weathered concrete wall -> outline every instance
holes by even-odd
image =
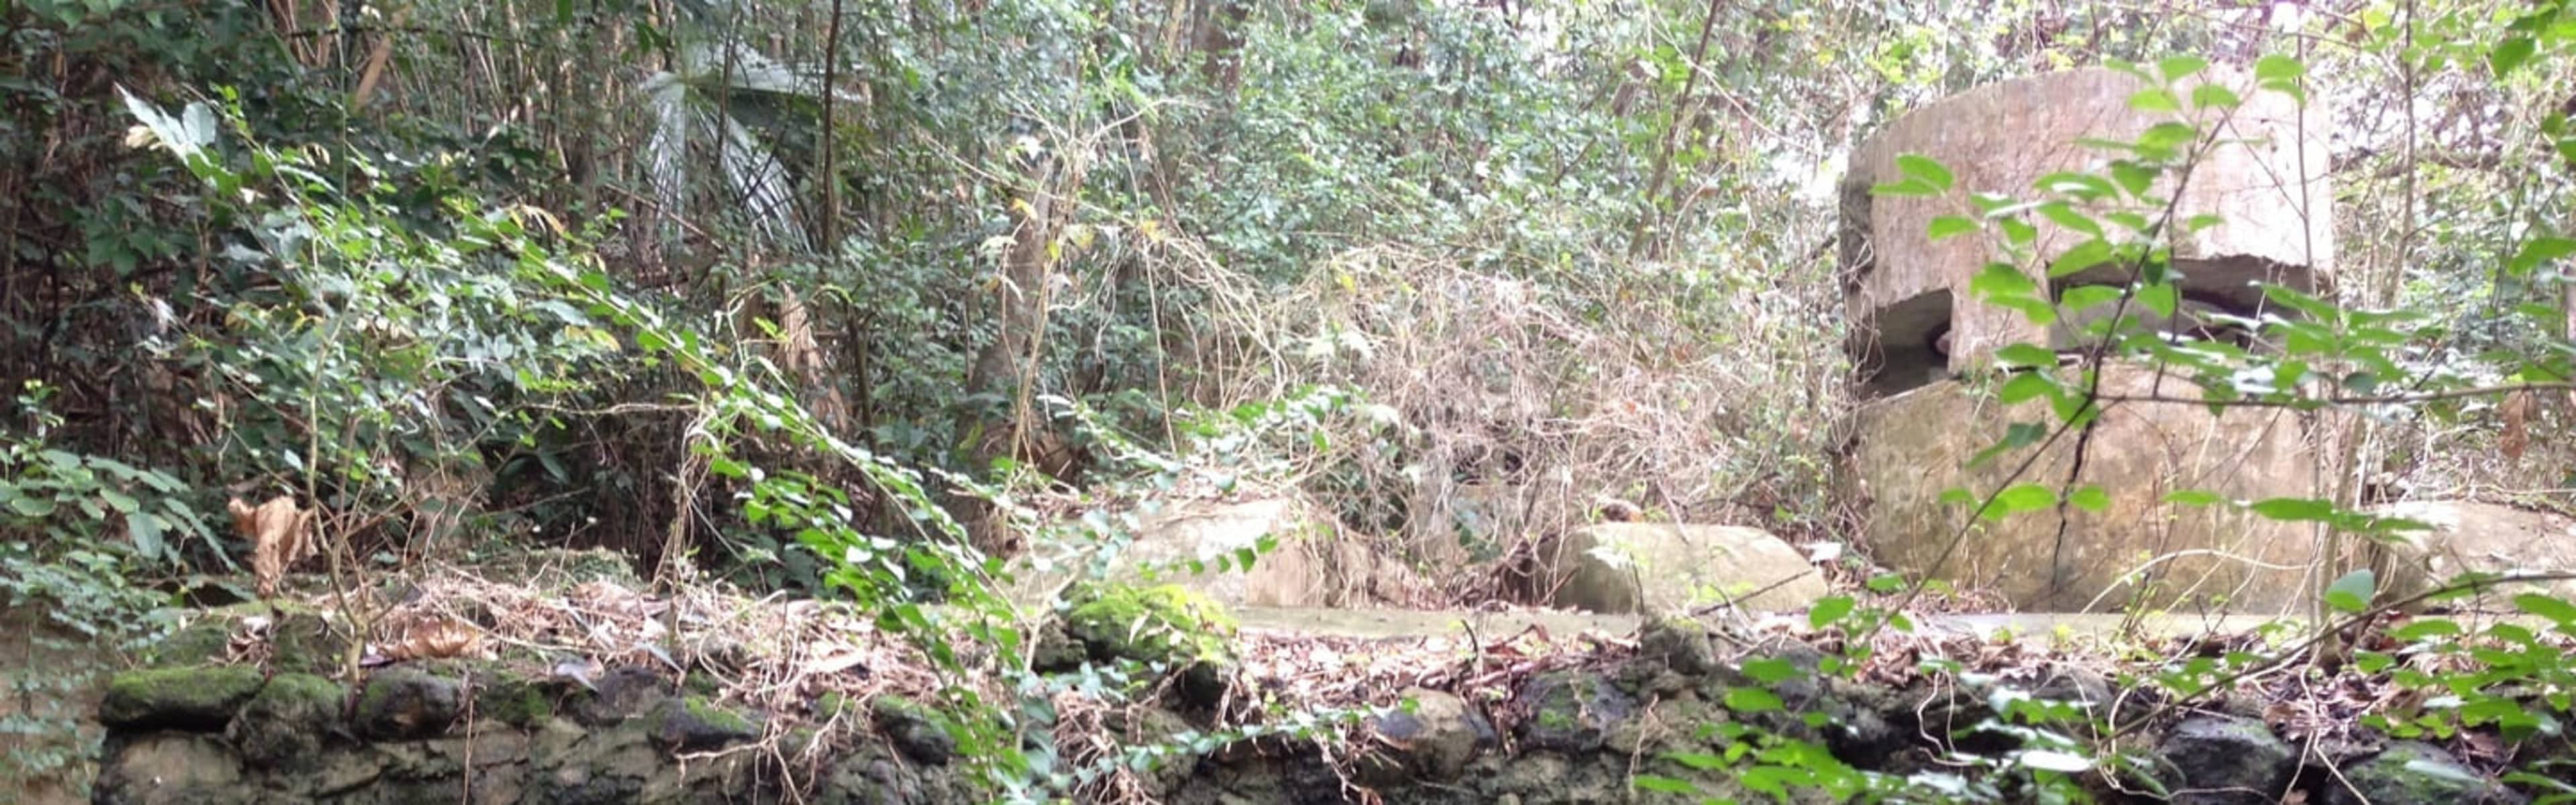
[[[2429,524],[2432,531],[2406,534],[2402,541],[2383,547],[2382,589],[2389,597],[2402,597],[2429,591],[2464,573],[2539,574],[2576,572],[2576,519],[2497,504],[2472,501],[2409,501],[2381,507],[2377,512]],[[2540,592],[2576,600],[2576,581],[2561,580],[2533,585],[2504,586],[2487,596],[2491,605],[2538,587]]]
[[[1752,611],[1802,611],[1830,592],[1826,580],[1797,548],[1760,529],[1738,526],[1618,522],[1593,525],[1542,541],[1535,550],[1534,589],[1522,592],[1526,600],[1592,612],[1678,614],[1727,603]]]
[[[1087,564],[1076,567],[1051,554],[1044,566],[1034,551],[1011,560],[1015,581],[1008,594],[1024,604],[1043,604],[1069,582],[1103,570],[1111,580],[1178,584],[1229,606],[1284,607],[1357,606],[1383,600],[1403,600],[1416,582],[1401,564],[1377,553],[1363,540],[1339,534],[1329,514],[1298,497],[1269,497],[1232,502],[1184,500],[1158,512],[1139,516],[1132,539],[1113,556],[1085,547],[1076,559]],[[1265,538],[1275,541],[1272,551],[1260,555],[1247,572],[1220,569]],[[1186,563],[1200,561],[1206,572],[1193,573]],[[1147,565],[1157,568],[1151,578],[1139,568]]]
[[[2069,507],[2063,520],[2053,511],[2024,513],[1969,532],[1938,576],[1996,588],[2024,610],[2072,612],[2088,607],[2116,609],[2128,602],[2123,575],[2159,556],[2180,556],[2155,566],[2156,603],[2225,599],[2235,612],[2272,612],[2308,599],[2303,565],[2315,554],[2309,530],[2218,507],[2180,506],[2161,502],[2173,490],[2202,490],[2237,499],[2313,496],[2314,463],[2298,416],[2267,410],[2234,410],[2219,418],[2200,405],[2118,404],[2106,411],[2085,447],[2081,482],[2108,490],[2112,503],[2099,513]],[[2012,421],[2055,421],[2039,401],[2008,410],[1960,382],[1946,381],[1862,405],[1843,483],[1846,498],[1866,505],[1865,543],[1879,562],[1908,573],[1928,573],[1970,511],[1938,502],[1944,491],[1961,487],[1981,496],[1998,488],[2031,448],[2004,455],[1975,469],[1964,468],[1969,459],[2001,440]],[[2108,366],[2102,384],[2105,394],[2197,398],[2200,390],[2185,381],[2133,366]],[[2077,446],[2072,433],[2047,449],[2020,479],[2058,487],[2066,477]]]
[[[1845,226],[1841,242],[1850,320],[1866,335],[1853,345],[1864,366],[1907,359],[1902,351],[1920,349],[1948,327],[1947,365],[1953,372],[1974,364],[2004,345],[2026,340],[2043,343],[2046,333],[2015,311],[1979,304],[1968,290],[1969,279],[1993,258],[1993,242],[1976,236],[1929,241],[1925,227],[1934,217],[1968,211],[1967,194],[1986,191],[2026,199],[2037,197],[2034,180],[2056,171],[2091,171],[2107,152],[2075,143],[2084,137],[2130,138],[2171,116],[2132,111],[2127,100],[2145,84],[2126,74],[2099,68],[2060,72],[1985,86],[1915,111],[1893,122],[1856,152],[1843,187]],[[2186,275],[2183,289],[2251,310],[2261,301],[2245,284],[2256,279],[2314,288],[2331,276],[2334,248],[2324,114],[2312,105],[2304,118],[2288,97],[2254,90],[2244,75],[2214,67],[2191,79],[2228,85],[2245,101],[2226,124],[2226,137],[2256,142],[2221,147],[2193,171],[2176,207],[2177,221],[2201,214],[2221,215],[2225,222],[2180,238],[2174,266]],[[1943,162],[1957,178],[1953,193],[1937,198],[1872,198],[1869,186],[1898,178],[1897,156],[1921,153]],[[2054,255],[2086,238],[2040,219],[2039,254]],[[1907,303],[1944,292],[1952,303],[1945,308]],[[2153,192],[2170,194],[2170,181]]]
[[[1908,572],[1929,572],[1968,512],[1936,502],[1953,487],[1987,495],[2005,481],[2018,455],[1969,471],[1962,464],[2000,439],[2011,420],[2054,422],[2042,408],[2006,413],[1951,379],[1989,362],[1995,350],[2022,341],[2060,349],[2079,347],[2066,332],[2031,323],[2023,312],[1980,302],[1969,283],[1999,252],[1990,237],[1928,238],[1925,227],[1937,216],[1970,212],[1969,193],[2037,199],[2036,180],[2060,170],[2093,173],[2115,152],[2077,144],[2082,138],[2130,139],[2175,115],[2134,111],[2128,101],[2148,83],[2118,71],[2087,68],[2009,81],[1963,93],[1899,118],[1856,152],[1844,191],[1843,268],[1864,404],[1840,485],[1865,506],[1866,540],[1879,561]],[[2304,564],[2315,553],[2307,530],[2216,508],[2178,508],[2158,502],[2170,490],[2197,489],[2237,498],[2314,497],[2315,463],[2295,417],[2252,410],[2218,417],[2195,405],[2130,405],[2113,410],[2085,445],[2080,484],[2098,484],[2114,494],[2107,512],[2032,513],[1970,533],[1939,574],[1999,589],[2022,609],[2065,610],[2126,604],[2124,575],[2156,558],[2153,603],[2227,601],[2236,611],[2278,609],[2314,589],[2301,571],[2261,568]],[[2215,66],[2185,82],[2227,85],[2244,101],[2221,125],[2228,140],[2197,164],[2180,188],[2167,176],[2148,195],[2174,196],[2174,221],[2215,214],[2219,225],[2173,234],[2180,289],[2194,313],[2266,314],[2256,280],[2313,290],[2330,283],[2334,249],[2322,112],[2254,88],[2244,74]],[[2126,266],[2101,265],[2052,282],[2041,275],[2046,260],[2090,238],[2031,215],[2038,228],[2037,264],[2020,267],[2052,289],[2126,282]],[[1941,161],[1956,177],[1952,193],[1930,198],[1871,197],[1870,186],[1899,179],[1898,156],[1920,153]],[[2106,370],[2105,391],[2141,393],[2160,382],[2164,397],[2197,398],[2197,387],[2129,366]],[[2076,441],[2067,438],[2017,480],[2062,486],[2076,453]],[[2153,219],[2165,210],[2143,204],[2134,210]]]

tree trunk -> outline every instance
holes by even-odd
[[[1022,218],[1005,258],[1003,286],[996,291],[996,336],[976,357],[965,385],[968,399],[998,394],[1013,402],[998,416],[990,410],[973,411],[963,420],[960,435],[978,465],[1010,452],[1010,443],[1025,429],[1020,402],[1030,395],[1023,385],[1035,379],[1021,376],[1040,345],[1044,285],[1050,260],[1049,247],[1055,233],[1053,194],[1050,189],[1055,168],[1054,156],[1040,157],[1033,172],[1032,190],[1019,210]],[[1014,435],[1012,439],[993,438],[1006,433]]]

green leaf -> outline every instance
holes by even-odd
[[[1996,219],[1997,224],[2005,233],[2008,243],[2019,246],[2026,246],[2036,241],[2037,228],[2028,222],[2017,217],[2005,217]]]
[[[2074,209],[2067,202],[2059,201],[2041,205],[2037,211],[2063,228],[2100,238],[2104,231],[2094,219]]]
[[[2168,494],[2163,498],[2164,502],[2171,504],[2194,506],[2205,506],[2217,504],[2225,500],[2220,496],[2210,492],[2198,490],[2179,490]]]
[[[1697,792],[1696,786],[1686,781],[1647,774],[1638,774],[1631,778],[1636,788],[1647,791],[1680,794],[1691,794]]]
[[[2189,55],[2176,55],[2161,60],[2157,66],[2165,81],[2174,82],[2198,73],[2208,66],[2208,61],[2201,57]]]
[[[2108,285],[2083,285],[2067,289],[2060,294],[2060,305],[2071,312],[2080,311],[2115,302],[2125,293],[2120,286]]]
[[[1939,191],[1919,180],[1910,178],[1899,182],[1877,184],[1872,186],[1871,191],[1872,196],[1895,197],[1928,197],[1938,195]]]
[[[2100,485],[2086,485],[2075,492],[2067,501],[2074,506],[2089,512],[2100,512],[2105,510],[2111,501],[2107,493]]]
[[[2367,609],[2375,588],[2375,575],[2370,569],[2355,570],[2338,579],[2329,586],[2325,596],[2325,602],[2343,612],[2357,613]]]
[[[2034,187],[2042,192],[2063,194],[2090,201],[2113,197],[2118,191],[2111,181],[2091,174],[2061,171],[2043,175],[2034,181]]]
[[[2536,52],[2536,42],[2529,36],[2509,36],[2497,44],[2488,54],[2488,62],[2496,78],[2503,78],[2528,61]]]
[[[1764,658],[1744,661],[1739,668],[1748,678],[1765,685],[1774,685],[1800,676],[1802,672],[1790,661],[1774,658]]]
[[[1952,215],[1944,215],[1934,218],[1927,226],[1927,234],[1929,239],[1936,242],[1959,235],[1976,231],[1979,225],[1973,220],[1962,216]]]
[[[10,507],[20,515],[31,518],[43,518],[52,515],[57,507],[56,501],[49,497],[19,496],[10,500]]]
[[[2452,636],[2464,633],[2464,629],[2455,621],[2438,618],[2425,618],[2411,621],[2405,624],[2388,630],[2388,636],[2401,642],[2412,643],[2436,637]]]
[[[2110,169],[2113,177],[2124,191],[2134,197],[2143,197],[2152,186],[2157,174],[2155,170],[2135,162],[2127,160],[2120,160],[2111,164]]]
[[[2152,126],[2139,136],[2138,142],[2141,152],[2154,156],[2168,155],[2199,138],[2200,130],[2193,125],[2177,122],[2168,122]]]
[[[2508,265],[2508,272],[2515,277],[2526,276],[2541,264],[2576,253],[2576,239],[2549,237],[2542,237],[2525,242]]]
[[[2178,308],[2179,298],[2178,288],[2170,283],[2154,283],[2139,288],[2135,298],[2144,307],[2154,312],[2160,317],[2171,318]]]
[[[1954,177],[1950,170],[1938,161],[1920,154],[1908,153],[1897,157],[1897,165],[1902,174],[1910,179],[1919,179],[1930,186],[1935,193],[1949,191],[1953,185]]]
[[[2007,488],[1996,495],[1995,503],[2006,514],[2016,514],[2044,509],[2054,506],[2059,500],[2055,490],[2037,483],[2025,482]]]
[[[2224,86],[2212,83],[2200,85],[2193,90],[2192,101],[2194,106],[2199,109],[2232,109],[2241,105],[2242,100],[2236,93]]]
[[[1823,628],[1841,620],[1852,612],[1857,605],[1853,598],[1846,596],[1829,596],[1816,601],[1810,609],[1810,624],[1816,628]]]
[[[2513,601],[2516,607],[2524,612],[2547,619],[2561,625],[2576,623],[2576,606],[2563,599],[2536,593],[2524,593],[2515,597]]]
[[[2253,503],[2248,507],[2257,514],[2270,519],[2289,521],[2314,521],[2328,519],[2334,513],[2334,506],[2325,500],[2290,498],[2273,498]]]
[[[1973,294],[1983,297],[2027,297],[2035,293],[2038,287],[2035,281],[2016,267],[2006,263],[1989,263],[1972,278],[1970,288]]]
[[[2279,80],[2296,80],[2304,76],[2304,66],[2299,60],[2279,53],[2265,56],[2258,60],[2255,66],[2255,74],[2258,80],[2270,81]]]
[[[2052,393],[2056,387],[2055,379],[2050,374],[2039,372],[2024,372],[2017,374],[2000,389],[1998,394],[2000,401],[2007,405],[2012,405]]]
[[[1784,702],[1775,694],[1760,688],[1739,687],[1729,689],[1724,698],[1725,707],[1729,710],[1738,713],[1776,712],[1785,709]]]
[[[2053,260],[2048,267],[2048,276],[2053,279],[2068,276],[2107,262],[2114,256],[2114,250],[2109,243],[2098,238],[2074,246]]]
[[[1698,752],[1676,752],[1665,753],[1664,757],[1696,770],[1705,771],[1722,769],[1730,765],[1726,759],[1710,754]]]
[[[2039,346],[2027,343],[2016,343],[2005,347],[1996,353],[1996,359],[2006,366],[2029,367],[2052,367],[2058,365],[2058,356],[2056,352]]]
[[[2131,109],[2141,112],[2180,112],[2181,108],[2177,99],[2168,91],[2162,88],[2150,88],[2136,92],[2126,101]]]

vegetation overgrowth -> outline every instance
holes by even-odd
[[[2130,100],[2174,122],[2104,150],[2103,168],[2009,198],[1969,195],[1940,163],[1915,158],[1880,193],[1956,200],[1934,236],[1981,238],[2002,267],[1978,278],[1977,299],[2045,322],[2089,305],[2172,315],[2171,240],[2209,221],[2177,220],[2154,188],[2188,180],[2242,98],[2179,83],[2223,64],[2312,109],[2334,133],[2339,283],[2265,293],[2297,316],[2243,322],[2270,351],[2108,325],[2070,366],[2048,349],[2004,350],[1996,398],[2028,422],[1989,457],[2004,464],[2084,433],[2105,405],[2269,406],[2337,414],[2318,438],[2329,482],[2312,497],[2238,502],[2186,491],[2170,499],[2315,525],[2324,557],[2356,557],[2418,525],[2371,513],[2389,499],[2467,496],[2576,511],[2570,211],[2574,21],[2556,4],[1837,4],[1318,2],[406,2],[31,0],[0,8],[0,196],[21,200],[0,213],[0,381],[16,393],[0,428],[0,591],[59,626],[51,640],[133,649],[167,630],[167,605],[225,594],[263,548],[220,516],[234,500],[290,499],[355,635],[381,623],[360,586],[531,547],[605,547],[632,556],[666,595],[710,580],[847,601],[960,683],[935,707],[1002,798],[1040,800],[1094,787],[1046,742],[1056,693],[1143,698],[1190,664],[1118,657],[1071,679],[1040,672],[1032,655],[1055,606],[1004,595],[1007,556],[1107,560],[1158,504],[1253,489],[1295,493],[1421,579],[1416,599],[1465,604],[1497,595],[1496,562],[1620,499],[1654,520],[1759,524],[1806,543],[1848,540],[1852,515],[1828,482],[1854,392],[1833,238],[1840,167],[1858,141],[1902,111],[1983,82],[2076,65],[2112,64],[2166,90]],[[2427,617],[2363,638],[2394,603],[2370,570],[2320,578],[2305,630],[2269,646],[2173,660],[2135,682],[2185,703],[2291,666],[2423,692],[2368,715],[2391,735],[2556,736],[2573,667],[2541,628]],[[1803,786],[1841,797],[2084,798],[2120,764],[2129,726],[2035,704],[1997,708],[2024,733],[2012,753],[1959,759],[2008,781],[1979,789],[1879,778],[1748,721],[1711,726],[1711,752],[1677,759],[1778,795]],[[1854,545],[1847,570],[1864,588],[1819,604],[1810,625],[1844,635],[1815,673],[1856,674],[1932,581],[1881,576]],[[2125,280],[2100,298],[2067,299],[2030,280],[2032,221],[2086,233]],[[1980,521],[2149,492],[2020,476],[1994,489],[1957,489],[1959,540]],[[40,778],[86,754],[70,725],[11,713],[10,773]],[[2107,360],[2146,361],[2212,391],[2190,399],[2106,399],[2096,383]],[[1759,713],[1800,670],[1763,664],[1727,707]],[[2539,591],[2509,601],[2557,631],[2576,630],[2576,606]],[[10,671],[20,690],[79,688],[100,669]],[[2515,778],[2535,797],[2576,795],[2544,770]],[[1278,729],[1324,730],[1349,713],[1298,713]],[[2501,580],[2470,577],[2442,593],[2488,592]],[[1691,786],[1644,774],[1641,790]]]

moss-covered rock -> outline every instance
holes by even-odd
[[[634,665],[622,665],[610,669],[596,680],[586,691],[576,694],[571,712],[575,719],[586,726],[607,727],[646,713],[673,693],[671,685],[648,668]]]
[[[1124,659],[1182,667],[1200,663],[1224,663],[1232,657],[1228,641],[1238,626],[1221,605],[1182,587],[1169,585],[1143,587],[1113,584],[1087,588],[1078,595],[1065,623],[1069,634],[1087,646],[1092,656],[1099,659]]]
[[[346,688],[331,680],[310,674],[293,673],[274,676],[245,703],[227,728],[227,734],[245,760],[263,768],[301,768],[318,756],[325,737],[336,725],[346,698]]]
[[[242,704],[259,691],[265,680],[260,670],[247,666],[217,665],[146,669],[121,673],[113,677],[101,705],[100,721],[110,727],[132,729],[219,730],[229,723]]]
[[[930,709],[901,696],[888,694],[877,697],[871,704],[874,725],[907,757],[917,762],[934,766],[947,764],[956,754],[957,742],[944,725],[945,719]]]
[[[355,720],[360,732],[367,737],[382,739],[401,739],[433,736],[445,731],[462,713],[463,698],[460,684],[455,680],[406,667],[395,667],[378,673],[369,679],[356,707]]]
[[[2342,768],[2341,778],[2349,785],[2328,786],[2324,801],[2330,805],[2517,805],[2528,799],[2468,768],[2444,750],[2421,742],[2397,742],[2371,758]]]
[[[655,744],[668,752],[696,752],[709,751],[755,740],[762,733],[759,724],[748,716],[716,706],[704,697],[694,695],[664,700],[646,715],[646,729]]]
[[[1519,699],[1527,714],[1517,727],[1521,741],[1534,748],[1570,752],[1590,751],[1602,746],[1606,735],[1636,713],[1635,703],[1601,674],[1578,670],[1546,671],[1530,680]]]
[[[1706,628],[1696,621],[1685,617],[1668,617],[1654,620],[1645,626],[1640,637],[1639,657],[1657,662],[1675,673],[1690,677],[1704,676],[1717,670],[1718,666],[1714,645],[1710,639]]]
[[[532,727],[555,715],[556,697],[541,684],[515,676],[504,676],[498,680],[478,687],[473,694],[476,715],[524,729]]]
[[[329,674],[339,669],[347,658],[347,643],[333,623],[333,613],[292,602],[239,604],[205,612],[146,652],[146,659],[155,666],[210,664],[221,660],[229,650],[235,636],[254,623],[264,624],[259,631],[268,653],[265,665],[276,672]]]
[[[2199,716],[2179,722],[2158,744],[2158,753],[2169,763],[2183,793],[2174,801],[2191,805],[2223,805],[2265,803],[2282,793],[2297,767],[2298,752],[2259,720],[2222,716]]]

